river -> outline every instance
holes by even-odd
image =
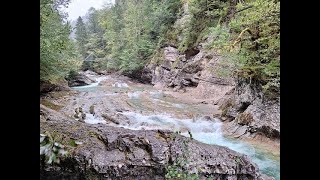
[[[125,110],[118,110],[121,115],[126,116],[128,120],[119,124],[108,124],[114,126],[137,130],[166,129],[181,133],[181,135],[188,136],[192,135],[193,138],[204,143],[225,146],[231,149],[249,156],[258,166],[262,173],[274,177],[278,180],[280,179],[280,156],[272,153],[266,150],[242,141],[224,136],[222,132],[222,123],[218,118],[209,119],[204,117],[211,114],[213,108],[210,104],[192,103],[187,101],[188,97],[177,99],[165,91],[154,88],[152,86],[135,83],[127,79],[120,79],[110,76],[102,76],[88,75],[97,82],[86,86],[72,87],[80,94],[72,100],[65,110],[68,111],[78,105],[82,105],[87,113],[85,122],[92,124],[100,123],[107,124],[106,122],[100,115],[93,115],[88,112],[89,106],[93,104],[96,106],[96,111],[102,112],[108,109],[121,108]]]

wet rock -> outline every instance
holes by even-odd
[[[116,124],[120,124],[120,122],[113,117],[107,114],[103,114],[101,115],[105,120],[110,121]]]
[[[204,116],[201,118],[207,121],[213,121],[213,119],[209,116]]]
[[[89,78],[89,77],[84,74],[86,73],[75,73],[77,74],[72,74],[74,75],[67,77],[69,78],[66,78],[68,82],[68,85],[71,87],[77,86],[81,86],[88,85],[95,82],[96,81]]]
[[[75,113],[74,116],[75,120],[79,121],[80,122],[84,122],[82,123],[86,122],[84,121],[86,117],[86,115],[83,111],[81,107],[79,107],[75,109]]]
[[[123,109],[115,109],[115,111],[119,112],[123,112]]]
[[[79,73],[85,75],[91,75],[96,76],[99,74],[96,72],[94,72],[90,70],[86,70],[86,71]],[[104,71],[100,71],[98,72],[102,72]]]
[[[40,121],[40,133],[49,132],[53,132],[64,136],[67,143],[71,138],[84,143],[75,148],[69,149],[71,155],[67,158],[62,158],[60,164],[49,165],[40,160],[40,173],[41,179],[70,179],[71,176],[74,179],[137,179],[145,180],[150,179],[165,179],[166,167],[172,163],[182,160],[187,157],[187,163],[183,167],[186,171],[197,172],[201,179],[208,175],[218,179],[232,179],[232,178],[252,180],[261,179],[267,179],[267,176],[263,176],[259,171],[257,165],[250,160],[247,156],[236,152],[225,147],[205,144],[177,134],[163,130],[144,131],[136,130],[131,130],[99,124],[82,124],[58,113],[42,106],[40,108],[43,114],[50,118],[50,121]],[[188,149],[186,152],[186,145]]]
[[[90,114],[96,115],[95,114],[95,112],[94,107],[96,106],[92,105],[89,107],[89,110]]]
[[[248,126],[242,126],[238,128],[237,129],[233,134],[234,137],[237,138],[243,135],[247,132]]]

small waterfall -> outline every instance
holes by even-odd
[[[71,88],[77,90],[87,89],[85,88],[90,88],[98,86],[101,81],[108,79],[108,77],[106,76],[101,76],[103,77],[99,77],[95,78],[95,81],[97,82],[87,85],[83,86],[79,86],[73,87]]]
[[[122,83],[116,82],[116,83],[112,85],[112,87],[123,88],[128,88],[129,87],[128,84],[124,83]]]
[[[106,124],[106,121],[94,116],[93,114],[86,113],[86,117],[84,121],[89,124],[96,124],[101,123]]]

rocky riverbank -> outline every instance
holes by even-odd
[[[199,177],[211,177],[215,179],[225,178],[230,179],[272,179],[260,173],[258,167],[246,156],[224,147],[204,144],[199,142],[172,132],[159,130],[149,131],[136,131],[99,124],[91,125],[82,123],[66,116],[58,112],[41,105],[40,108],[40,129],[41,133],[49,132],[57,137],[61,137],[61,142],[66,144],[72,140],[80,141],[81,145],[68,149],[71,156],[62,159],[60,163],[52,166],[46,164],[41,161],[41,179],[84,179],[88,178],[101,179],[165,179],[166,169],[170,165],[174,165],[180,160],[185,160],[186,164],[175,167],[191,173],[198,173]]]
[[[165,88],[138,83],[124,76],[112,75],[99,75],[92,72],[82,72],[91,78],[96,80],[96,82],[85,86],[74,87],[70,90],[66,91],[54,91],[41,96],[41,104],[49,107],[65,117],[60,117],[60,119],[68,119],[84,125],[115,128],[138,130],[140,132],[148,131],[157,132],[157,130],[176,132],[179,131],[184,136],[189,137],[189,131],[198,140],[207,144],[216,144],[229,147],[234,150],[247,154],[252,158],[256,158],[255,153],[251,153],[251,147],[240,142],[230,141],[220,136],[229,134],[223,130],[221,133],[214,117],[220,117],[223,112],[219,107],[219,103],[214,99],[202,97],[195,93],[196,88],[192,87],[186,87],[186,92],[172,91],[172,88]],[[257,136],[256,138],[244,139],[242,136],[241,141],[245,141],[257,147],[263,149],[277,157],[279,156],[279,147],[272,141],[269,142]],[[263,158],[258,160],[265,155],[257,155],[258,159],[254,160],[259,166],[263,167],[263,172],[273,176],[277,173],[277,163]],[[221,123],[221,130],[226,129],[228,122],[227,120]],[[41,116],[45,120],[49,118]],[[79,117],[85,117],[81,121]],[[81,107],[81,114],[78,113]]]
[[[184,96],[199,102],[215,105],[217,110],[212,113],[215,115],[219,112],[218,116],[224,121],[224,130],[226,135],[238,138],[258,141],[261,139],[274,142],[279,148],[280,134],[280,100],[268,100],[264,98],[261,89],[258,89],[249,82],[239,80],[228,77],[220,77],[217,69],[221,68],[225,58],[211,51],[206,51],[201,45],[196,49],[189,50],[181,54],[176,47],[171,46],[163,47],[158,64],[151,63],[145,67],[143,77],[145,79],[149,79],[154,86],[159,89],[165,89],[169,91],[176,92],[177,96]]]

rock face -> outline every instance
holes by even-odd
[[[88,85],[95,82],[96,81],[91,79],[85,74],[89,74],[87,72],[85,73],[78,73],[67,79],[68,81],[68,85],[71,87],[77,86],[81,86]]]
[[[150,64],[145,67],[143,77],[152,77],[151,83],[154,85],[159,85],[165,87],[170,87],[179,89],[183,87],[197,87],[201,82],[203,86],[206,83],[221,85],[232,85],[232,79],[224,78],[218,78],[215,73],[210,73],[214,67],[216,61],[218,61],[222,58],[218,58],[218,56],[214,56],[211,52],[207,52],[201,49],[202,48],[188,50],[184,53],[180,53],[175,47],[169,46],[163,48],[162,63],[159,65]]]
[[[224,119],[230,121],[225,123],[226,126],[225,131],[230,135],[235,135],[239,137],[254,137],[258,134],[262,134],[267,137],[278,140],[280,137],[280,100],[274,101],[276,100],[271,101],[269,100],[263,99],[263,95],[260,90],[247,83],[242,83],[237,84],[238,85],[228,98],[224,102],[220,104],[220,106],[223,112],[222,114]],[[240,134],[234,131],[237,127],[242,129]]]
[[[259,173],[257,166],[246,156],[224,147],[204,144],[186,137],[181,136],[171,132],[158,130],[150,131],[137,131],[108,126],[101,124],[91,125],[78,122],[41,105],[40,110],[40,130],[42,134],[46,131],[60,135],[59,137],[63,137],[62,143],[67,143],[72,139],[83,143],[76,147],[68,149],[70,156],[61,160],[60,164],[48,165],[41,161],[40,164],[40,179],[142,179],[165,179],[166,169],[168,165],[173,164],[179,160],[185,159],[187,163],[183,167],[188,171],[194,173],[198,173],[200,177],[212,176],[215,179],[237,179],[241,180],[266,179],[273,179]]]
[[[225,59],[214,52],[203,49],[207,42],[204,42],[194,49],[189,49],[185,52],[179,52],[174,46],[168,46],[163,48],[162,61],[159,65],[151,64],[145,67],[145,76],[152,77],[152,84],[158,87],[168,87],[173,89],[173,91],[186,92],[185,87],[194,87],[188,89],[199,99],[207,99],[209,102],[219,106],[222,111],[222,119],[224,123],[226,134],[237,138],[246,137],[254,137],[259,134],[269,138],[278,140],[280,137],[280,105],[279,101],[267,101],[263,99],[262,90],[256,87],[249,82],[242,80],[236,80],[230,77],[221,76],[221,70],[228,69],[227,59]],[[178,91],[182,88],[184,91]]]

